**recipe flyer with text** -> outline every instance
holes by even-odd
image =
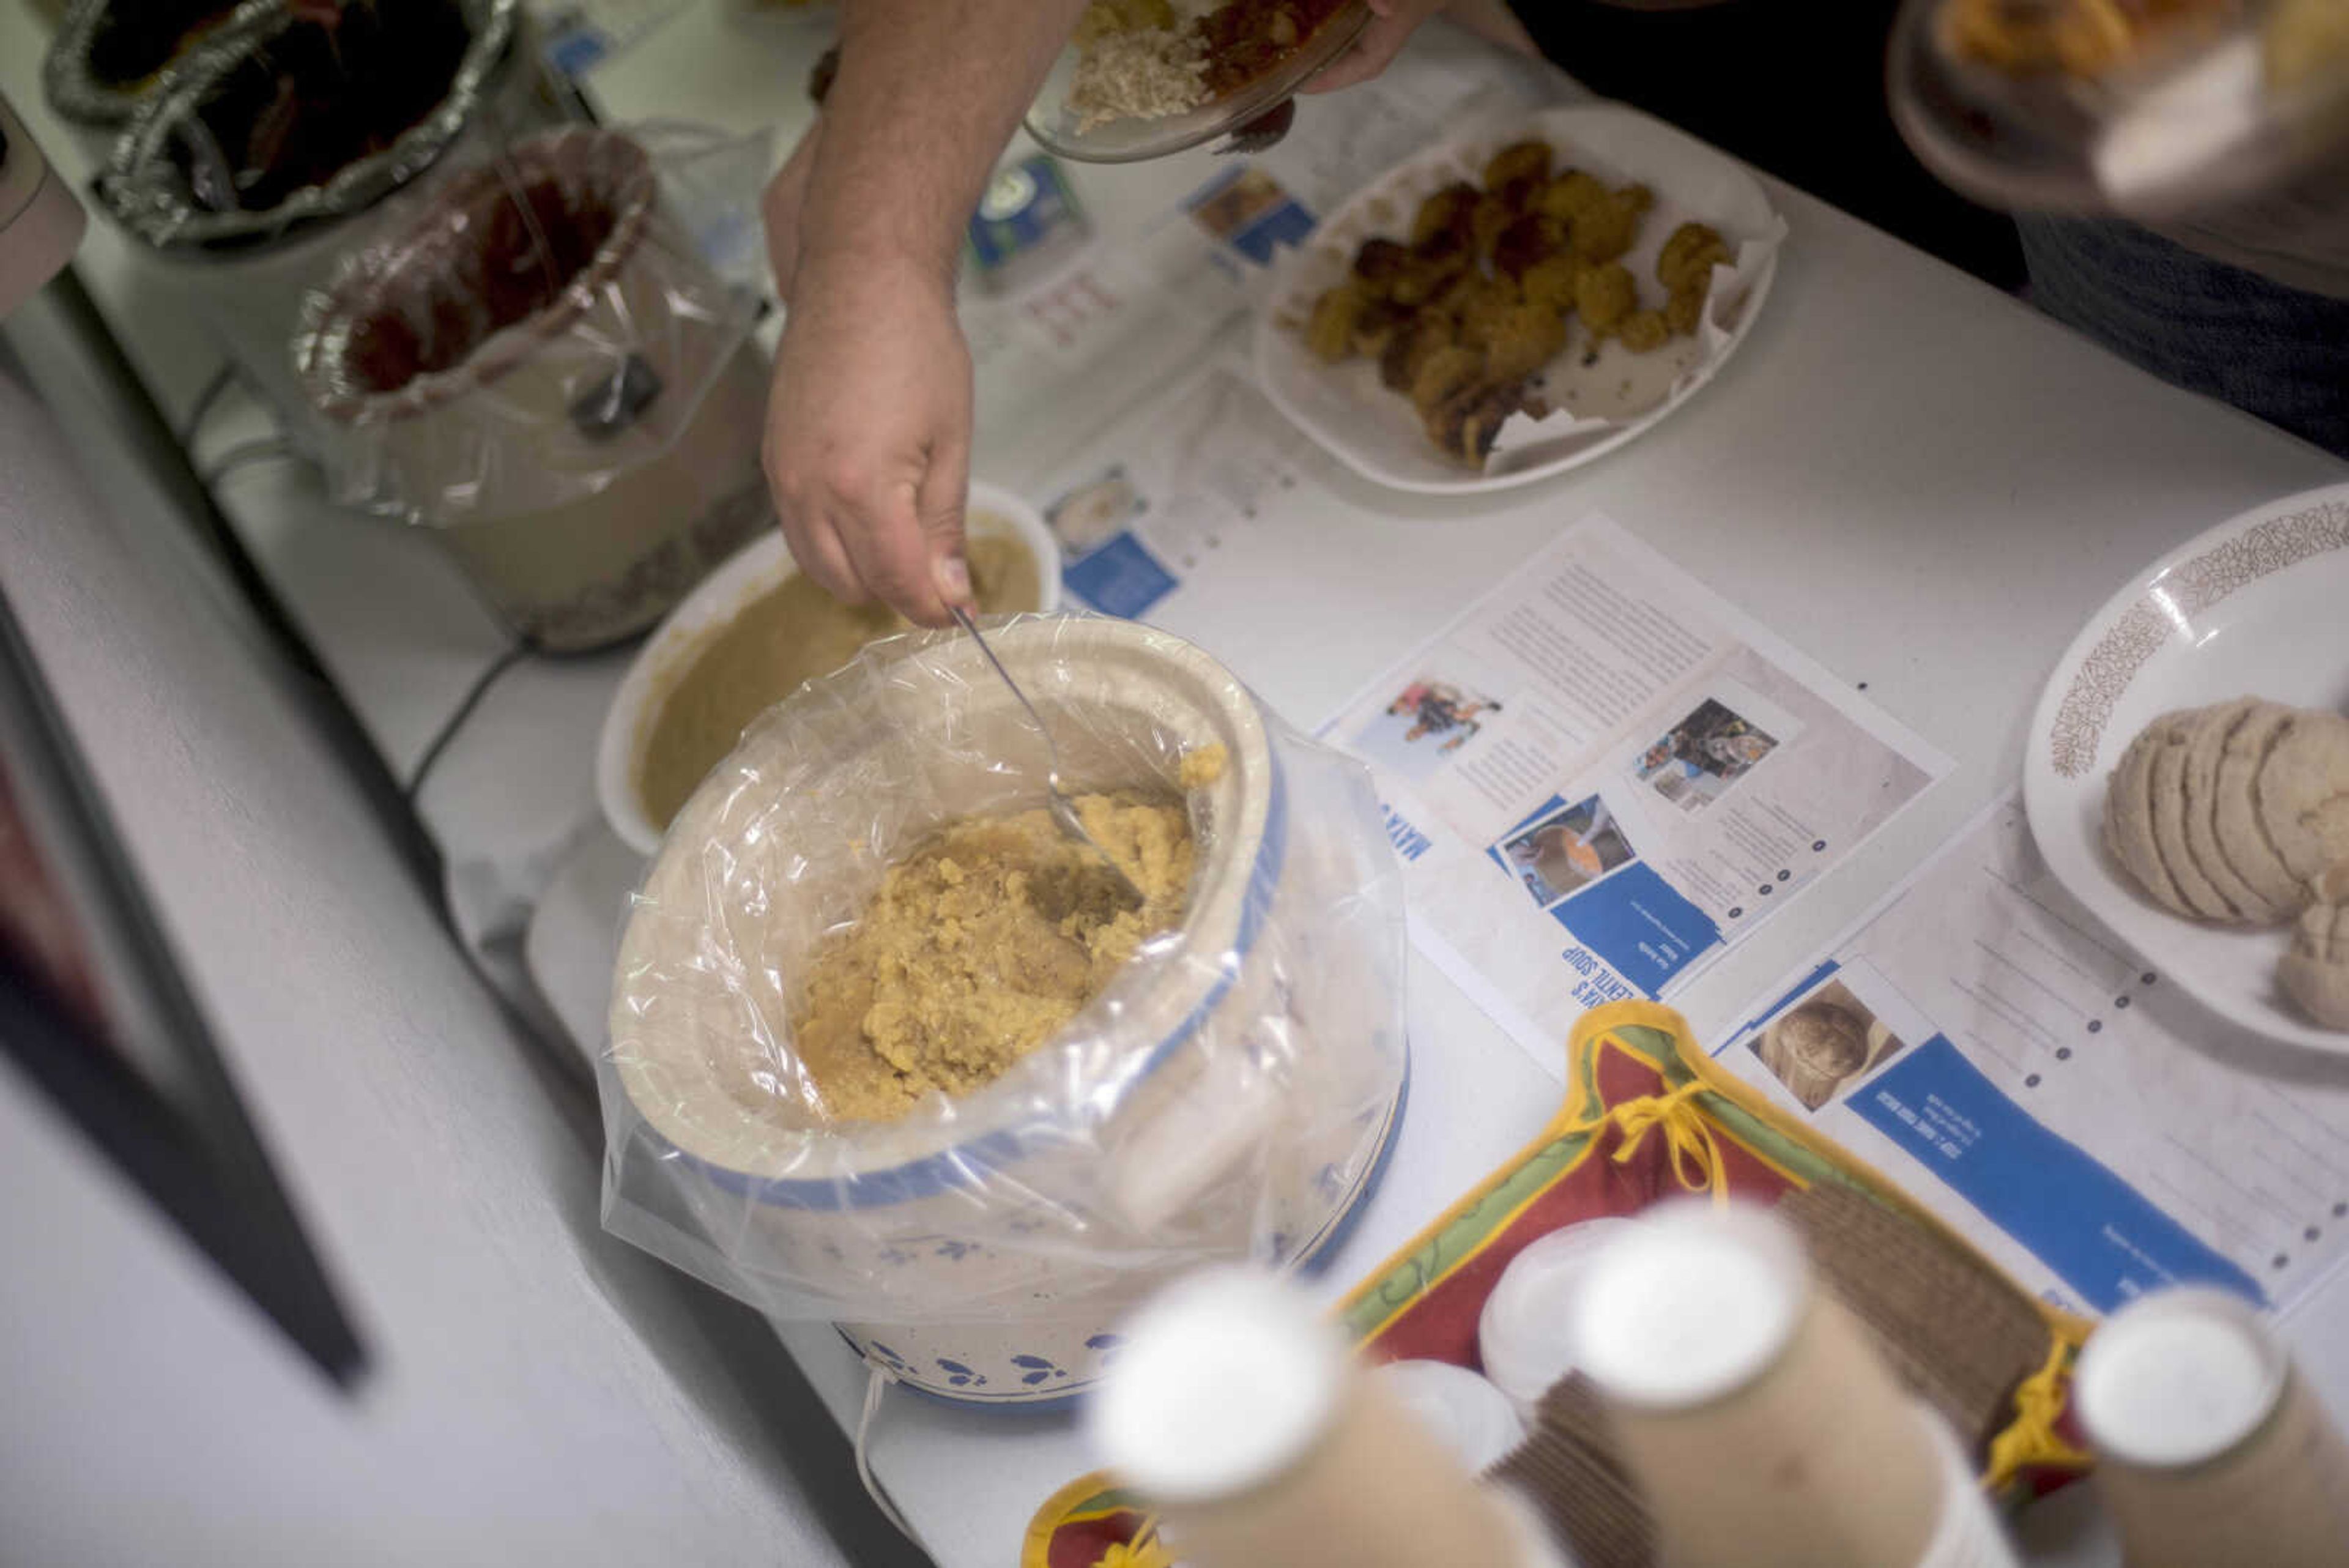
[[[1626,997],[1665,998],[1843,858],[1950,768],[1948,760],[1607,518],[1579,523],[1435,639],[1377,682],[1330,726],[1327,736],[1372,765],[1406,879],[1414,940],[1538,1059],[1547,1064],[1586,1008]]]
[[[2329,1064],[2280,1051],[2208,1013],[2113,939],[2052,877],[2031,838],[2023,805],[2012,795],[1989,810],[1721,1049],[1715,1058],[1795,1116],[1882,1171],[2028,1285],[2064,1305],[2104,1313],[2158,1285],[2199,1282],[2287,1308],[2349,1255],[2349,1085]]]

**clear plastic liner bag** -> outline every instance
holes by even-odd
[[[643,628],[769,519],[760,461],[767,368],[750,334],[760,306],[752,277],[764,258],[745,255],[727,214],[755,212],[769,142],[684,126],[650,126],[628,132],[573,127],[528,138],[432,188],[387,218],[305,302],[291,350],[337,500],[438,528],[494,606],[524,634],[554,649],[590,647]],[[697,240],[706,236],[730,258],[721,271]]]
[[[864,912],[887,870],[949,821],[1040,808],[1049,761],[1036,732],[969,638],[927,633],[886,640],[768,711],[681,810],[634,904],[614,978],[608,1052],[597,1071],[606,1130],[605,1225],[771,1316],[913,1325],[1108,1318],[1155,1279],[1212,1258],[1296,1262],[1329,1240],[1371,1180],[1398,1110],[1404,1067],[1401,879],[1365,769],[1288,729],[1214,659],[1172,636],[1123,620],[1027,617],[996,623],[989,639],[1050,723],[1071,793],[1144,790],[1185,799],[1197,854],[1180,926],[1152,940],[1057,1034],[990,1083],[954,1098],[934,1093],[895,1121],[825,1122],[792,1033],[811,961]],[[1183,791],[1184,760],[1221,747],[1221,774]]]

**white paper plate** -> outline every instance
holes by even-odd
[[[1741,164],[1663,122],[1621,106],[1600,104],[1552,108],[1505,129],[1439,145],[1397,166],[1351,198],[1278,265],[1256,324],[1256,361],[1260,383],[1274,404],[1319,443],[1363,477],[1392,488],[1426,493],[1476,493],[1529,483],[1594,459],[1636,437],[1696,394],[1744,340],[1768,292],[1785,226],[1759,183]],[[1306,349],[1300,331],[1318,296],[1346,276],[1359,244],[1373,235],[1402,236],[1421,200],[1456,179],[1476,182],[1491,152],[1530,136],[1549,141],[1561,167],[1581,167],[1615,186],[1636,180],[1651,187],[1657,200],[1642,222],[1640,243],[1622,259],[1640,281],[1643,302],[1662,303],[1653,267],[1664,243],[1682,222],[1698,219],[1718,229],[1737,254],[1735,265],[1717,268],[1700,334],[1638,357],[1612,342],[1587,367],[1588,334],[1573,320],[1567,349],[1545,374],[1554,405],[1572,401],[1593,416],[1510,421],[1481,474],[1448,462],[1431,445],[1409,399],[1382,386],[1374,362],[1358,358],[1332,368]]]
[[[2244,929],[2207,925],[2171,915],[2146,898],[2102,849],[2100,828],[2107,774],[2142,726],[2163,712],[2250,695],[2300,706],[2349,712],[2349,484],[2290,497],[2235,517],[2159,560],[2096,612],[2057,664],[2033,720],[2024,767],[2025,802],[2031,828],[2049,866],[2067,889],[2158,970],[2221,1017],[2272,1039],[2349,1054],[2349,1034],[2320,1029],[2306,1020],[2277,987],[2273,971],[2289,941],[2286,928]]]

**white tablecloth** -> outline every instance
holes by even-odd
[[[1847,680],[1960,762],[1958,772],[1777,921],[1713,968],[1681,1002],[1700,1032],[1711,1032],[1852,919],[2017,775],[2026,718],[2048,668],[2086,614],[2147,560],[2252,503],[2344,477],[2344,464],[2240,414],[2158,384],[1965,275],[1783,185],[1770,184],[1792,230],[1773,296],[1741,356],[1686,409],[1628,450],[1557,481],[1470,502],[1386,493],[1319,463],[1256,522],[1249,574],[1171,596],[1149,618],[1216,652],[1292,721],[1309,728],[1573,519],[1600,509]],[[596,821],[588,774],[602,708],[626,655],[519,661],[491,683],[417,800],[445,854],[459,921],[512,983],[526,964],[583,1051],[598,1047],[609,954],[637,863]],[[259,460],[228,475],[218,494],[398,774],[405,777],[507,643],[424,539],[334,512],[297,464]],[[1412,1104],[1386,1182],[1323,1278],[1330,1293],[1361,1274],[1540,1126],[1559,1087],[1430,966],[1413,961]],[[983,311],[979,473],[1027,488],[1239,331],[1246,273],[1222,306],[1187,290],[1174,310],[1141,303],[1099,357],[1047,353]],[[873,1434],[876,1469],[944,1564],[1003,1568],[1032,1509],[1089,1462],[1065,1419],[966,1412],[893,1396]],[[811,35],[719,0],[698,0],[596,72],[593,95],[614,121],[682,115],[738,130],[774,121],[783,148],[801,127]],[[1394,68],[1382,112],[1316,100],[1267,167],[1310,204],[1374,171],[1380,134],[1414,113],[1446,128],[1519,95],[1568,96],[1569,85],[1432,27]],[[1133,248],[1178,244],[1166,217],[1216,167],[1201,153],[1129,169],[1075,171],[1106,265],[1131,265]],[[2349,1409],[2349,1282],[2336,1280],[2292,1325],[2311,1372]],[[863,1370],[825,1325],[780,1327],[843,1426],[854,1423]],[[2110,1547],[2077,1500],[2032,1521],[2046,1562],[2108,1561]],[[249,434],[232,408],[206,441],[217,452]],[[160,351],[170,385],[202,381]],[[102,297],[119,257],[96,267]],[[13,59],[1,78],[26,102]]]

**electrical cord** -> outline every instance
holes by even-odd
[[[533,644],[526,639],[515,641],[479,674],[459,703],[426,747],[401,794],[412,808],[441,755],[497,680],[514,666],[536,651]]]
[[[879,1365],[868,1363],[870,1374],[865,1396],[853,1446],[857,1474],[872,1501],[882,1514],[915,1548],[933,1556],[922,1538],[898,1509],[871,1467],[869,1437],[886,1388],[896,1381],[895,1376]]]
[[[192,452],[195,441],[215,404],[227,389],[239,379],[235,364],[229,362],[222,365],[198,394],[177,432],[182,451]]]
[[[201,475],[202,482],[208,490],[215,486],[238,469],[255,462],[300,455],[290,441],[282,435],[254,439],[233,447]]]

